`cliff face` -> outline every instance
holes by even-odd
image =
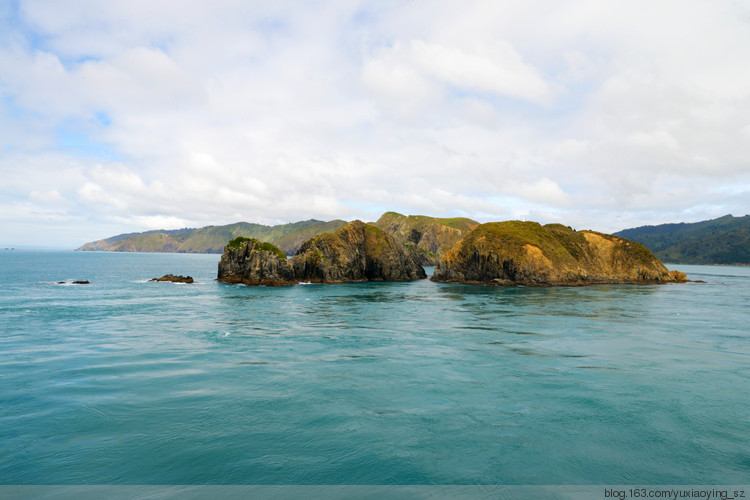
[[[590,231],[576,231],[560,224],[540,225],[534,222],[509,221],[483,224],[468,234],[440,259],[432,280],[437,281],[510,285],[516,284],[531,285],[580,285],[600,283],[657,283],[686,281],[686,276],[678,271],[670,272],[644,245],[621,238]]]
[[[229,242],[222,255],[218,267],[218,281],[230,283],[241,283],[249,285],[260,285],[275,286],[296,283],[292,268],[283,252],[269,243],[263,243],[255,239],[239,237]]]
[[[395,212],[387,212],[374,224],[390,235],[413,252],[421,265],[430,266],[436,265],[439,258],[467,233],[477,227],[479,223],[467,218],[439,218],[416,215],[405,216]]]
[[[412,255],[407,251],[390,236],[377,227],[357,220],[350,223],[333,233],[319,235],[303,244],[292,260],[295,275],[299,280],[315,282],[338,282],[368,280],[401,281],[426,278],[424,270],[414,259]]]
[[[272,245],[252,239],[236,238],[227,245],[219,263],[218,280],[231,283],[242,283],[250,285],[283,285],[306,281],[320,283],[334,283],[369,280],[382,281],[402,281],[426,278],[424,270],[405,249],[392,238],[376,227],[356,220],[333,233],[319,235],[304,243],[295,256],[288,260],[282,251]]]

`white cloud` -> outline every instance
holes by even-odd
[[[630,225],[711,218],[729,212],[748,212],[750,140],[750,72],[745,47],[750,46],[747,9],[732,1],[596,2],[572,0],[554,3],[535,1],[360,3],[325,1],[311,5],[281,2],[261,4],[231,0],[176,2],[122,2],[29,0],[20,2],[17,17],[12,9],[0,9],[0,201],[5,212],[0,232],[10,245],[36,237],[38,225],[59,227],[60,241],[70,246],[118,232],[233,222],[237,220],[276,223],[310,218],[375,218],[382,209],[446,216],[464,215],[485,220],[524,216],[611,231]]]
[[[439,91],[446,92],[445,85],[466,91],[478,91],[514,97],[536,102],[546,101],[550,94],[548,85],[534,68],[527,64],[509,42],[501,40],[475,51],[467,51],[421,40],[413,40],[406,43],[397,43],[391,47],[378,50],[373,58],[365,63],[363,78],[375,90],[407,99],[417,99],[421,97],[437,97]]]
[[[44,191],[34,190],[29,195],[29,200],[39,205],[69,205],[72,203],[58,192],[60,191],[54,190]]]

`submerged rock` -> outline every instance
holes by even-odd
[[[297,282],[286,256],[282,251],[270,243],[262,242],[256,239],[239,237],[230,241],[225,248],[220,260],[218,268],[218,281],[230,283],[243,283],[249,285],[259,285],[274,286],[292,284]]]
[[[688,281],[686,275],[678,271],[669,271],[644,245],[615,236],[589,231],[577,231],[559,224],[540,225],[534,222],[508,221],[483,224],[469,233],[441,258],[432,278],[435,281],[508,285],[583,285],[601,283],[659,283]]]
[[[179,276],[168,274],[158,278],[154,278],[148,281],[153,282],[165,282],[186,283],[194,283],[194,279],[190,276]]]
[[[296,279],[303,281],[326,283],[369,280],[384,281],[404,281],[427,278],[424,269],[415,261],[414,256],[392,237],[376,226],[356,220],[332,233],[321,234],[303,244],[291,261]]]

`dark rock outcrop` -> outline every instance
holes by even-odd
[[[171,274],[167,274],[159,278],[154,278],[148,281],[153,282],[163,282],[184,283],[194,283],[194,279],[190,276],[179,276]]]
[[[296,283],[298,281],[295,277],[285,254],[272,244],[259,241],[255,239],[239,237],[234,239],[226,246],[219,262],[217,279],[222,282],[255,285],[276,286]]]
[[[424,270],[414,259],[413,255],[391,237],[375,226],[358,221],[354,221],[332,233],[321,234],[305,242],[293,258],[288,260],[279,249],[270,244],[244,238],[236,238],[227,245],[219,263],[218,280],[230,283],[242,283],[250,285],[283,285],[301,282],[334,283],[369,280],[380,281],[402,281],[426,278]]]
[[[403,281],[421,279],[426,277],[425,271],[408,251],[392,237],[374,225],[355,220],[335,232],[319,235],[304,243],[292,259],[294,274],[298,280],[325,283],[368,280],[385,281]]]
[[[601,283],[659,283],[687,281],[685,274],[678,271],[670,271],[643,245],[629,240],[592,231],[577,231],[559,224],[551,224],[544,226],[534,222],[509,221],[483,224],[469,233],[441,258],[433,276],[433,281],[441,281],[506,285],[583,285]]]

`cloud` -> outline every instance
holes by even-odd
[[[53,189],[54,190],[44,191],[34,190],[29,195],[29,200],[36,204],[41,205],[54,206],[67,205],[71,204],[70,200],[62,196],[58,191]]]
[[[469,51],[413,39],[407,43],[399,42],[390,47],[377,50],[372,58],[365,61],[363,71],[363,81],[367,86],[380,95],[396,100],[399,106],[420,107],[432,105],[436,99],[444,99],[451,94],[466,92],[474,92],[494,94],[536,102],[546,102],[551,94],[549,86],[534,68],[527,64],[509,42],[500,40],[478,50]]]
[[[745,47],[750,45],[747,9],[735,2],[667,1],[655,5],[636,2],[540,1],[357,3],[328,0],[311,5],[282,2],[260,4],[230,0],[174,2],[122,2],[27,0],[0,12],[0,199],[4,212],[1,244],[33,243],[41,224],[69,246],[120,232],[148,229],[162,223],[168,228],[247,221],[277,223],[310,218],[376,218],[385,209],[442,216],[461,215],[487,220],[527,216],[610,231],[647,223],[701,219],[748,211],[750,139],[750,74]]]

